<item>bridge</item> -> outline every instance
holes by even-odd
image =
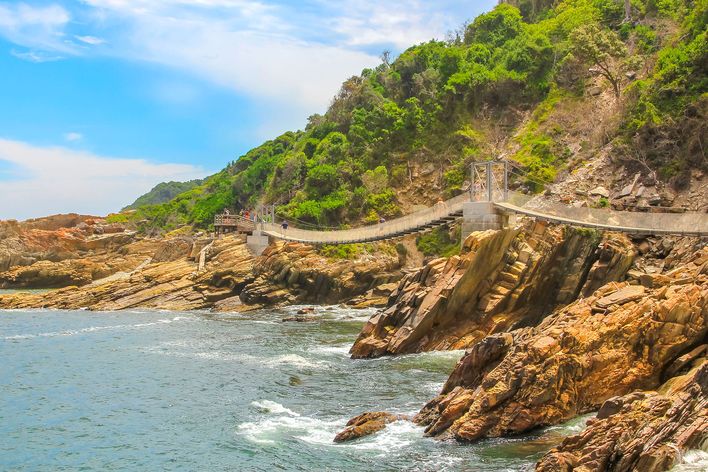
[[[433,206],[383,223],[348,229],[307,229],[290,226],[286,229],[275,221],[275,211],[271,207],[267,217],[259,217],[249,242],[260,246],[267,245],[268,237],[311,244],[343,244],[382,241],[399,238],[406,235],[425,232],[439,226],[447,225],[456,220],[462,220],[463,238],[471,232],[486,229],[499,229],[508,225],[517,214],[544,221],[582,227],[640,235],[675,235],[708,237],[708,213],[659,211],[650,207],[647,212],[616,211],[602,208],[576,207],[508,190],[509,163],[505,161],[490,161],[472,165],[472,184],[469,191]],[[502,166],[501,178],[494,168]]]

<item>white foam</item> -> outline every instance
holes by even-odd
[[[352,443],[345,445],[348,447],[359,450],[364,450],[379,451],[384,454],[393,451],[409,446],[414,442],[420,441],[423,435],[423,428],[416,425],[409,421],[397,421],[387,425],[382,431]]]
[[[674,466],[671,470],[671,472],[704,472],[708,470],[708,452],[700,450],[690,450],[683,455],[681,463]]]
[[[179,316],[169,319],[161,319],[151,322],[132,324],[127,324],[100,326],[93,326],[75,330],[70,330],[32,334],[23,334],[4,337],[4,340],[30,339],[40,337],[51,337],[70,336],[89,333],[106,330],[133,329],[172,323],[178,321],[193,320],[193,318]]]
[[[253,442],[261,444],[275,444],[283,437],[294,437],[299,438],[313,436],[321,438],[327,438],[326,444],[331,444],[335,433],[345,425],[346,420],[326,421],[301,415],[276,402],[265,400],[260,400],[251,404],[269,416],[257,421],[243,423],[237,426],[236,432]]]
[[[300,416],[300,414],[293,411],[287,408],[281,404],[273,401],[268,400],[252,401],[251,405],[257,408],[261,411],[265,413],[278,414],[284,413],[290,416]]]
[[[351,342],[346,344],[338,345],[325,345],[315,346],[308,349],[308,352],[320,354],[327,354],[331,355],[344,356],[348,357],[351,346]]]
[[[335,447],[340,447],[377,452],[383,455],[407,446],[416,441],[424,440],[422,436],[423,428],[408,421],[397,421],[389,424],[384,430],[350,443],[338,444],[333,442],[335,435],[345,427],[348,418],[343,418],[327,420],[305,416],[288,408],[277,402],[269,400],[259,400],[251,403],[263,416],[260,420],[242,423],[237,426],[236,433],[245,437],[251,441],[261,444],[274,444],[288,437],[295,438],[307,443],[320,446]]]
[[[301,368],[311,368],[316,369],[329,367],[329,363],[325,361],[320,361],[312,360],[296,354],[286,354],[266,360],[263,364],[269,367],[277,367],[283,365],[290,365]]]
[[[445,384],[445,382],[429,382],[423,385],[424,389],[424,390],[435,396],[439,395],[441,393],[442,389]]]

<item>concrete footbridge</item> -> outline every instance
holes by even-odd
[[[579,208],[508,190],[507,180],[508,164],[505,160],[473,164],[471,190],[443,202],[399,218],[372,225],[348,229],[305,229],[288,225],[287,229],[275,220],[275,212],[272,208],[267,217],[259,217],[257,223],[244,221],[239,216],[237,224],[241,228],[250,230],[249,242],[254,248],[267,246],[269,237],[283,240],[314,244],[340,244],[361,243],[390,240],[411,234],[420,233],[461,220],[463,237],[474,231],[507,227],[518,214],[538,220],[575,226],[640,235],[676,235],[708,237],[708,214],[695,212],[637,212],[617,211],[601,208]],[[502,178],[495,178],[493,166],[503,165]]]

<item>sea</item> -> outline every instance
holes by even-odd
[[[243,314],[133,310],[114,312],[38,310],[0,310],[0,471],[521,471],[532,470],[536,459],[565,436],[582,430],[586,417],[519,437],[487,440],[469,446],[425,437],[422,428],[401,420],[375,435],[340,445],[332,440],[350,418],[368,410],[413,414],[438,393],[462,351],[436,352],[368,360],[351,360],[347,352],[372,311],[334,307],[317,307],[318,322],[283,322],[282,318],[293,315],[300,307],[264,310]],[[685,467],[703,463],[705,453],[693,451]]]

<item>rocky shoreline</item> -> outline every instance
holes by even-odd
[[[74,215],[23,223],[0,224],[0,283],[4,288],[61,287],[43,294],[14,293],[0,296],[0,308],[41,308],[115,310],[142,308],[181,310],[246,311],[272,306],[346,303],[355,307],[382,306],[363,328],[350,351],[352,358],[367,358],[435,350],[466,349],[441,392],[412,418],[384,412],[368,412],[355,416],[335,440],[348,441],[377,431],[396,421],[412,421],[425,427],[425,435],[464,442],[515,435],[597,411],[583,432],[567,438],[538,461],[538,471],[668,470],[686,450],[708,447],[708,363],[708,249],[703,241],[686,238],[639,238],[526,221],[511,229],[473,233],[464,243],[460,255],[430,260],[417,270],[406,271],[400,254],[384,245],[349,260],[327,257],[317,249],[303,244],[275,242],[259,257],[250,253],[242,236],[229,236],[214,240],[204,237],[145,238],[95,218]],[[309,309],[285,322],[317,320]]]

